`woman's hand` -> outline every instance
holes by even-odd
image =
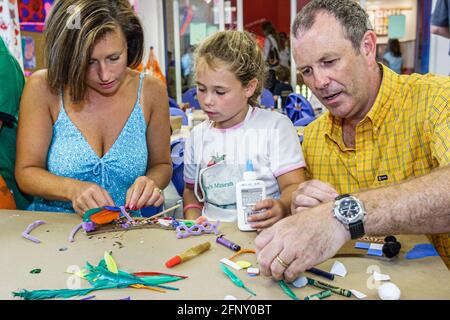
[[[82,216],[84,212],[90,209],[95,208],[106,206],[115,206],[114,202],[108,192],[104,189],[98,185],[93,183],[87,182],[79,181],[71,198],[72,202],[72,206],[78,215]]]
[[[141,209],[141,208],[149,206],[153,206],[158,207],[164,202],[164,198],[162,194],[162,190],[157,187],[153,180],[145,176],[141,176],[136,179],[134,183],[128,190],[126,196],[126,202],[125,206],[133,210]]]

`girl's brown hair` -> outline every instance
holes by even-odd
[[[266,76],[265,64],[262,52],[254,39],[250,33],[230,30],[215,33],[206,39],[196,50],[196,65],[198,65],[199,60],[203,58],[210,68],[215,68],[224,63],[226,64],[228,69],[235,74],[236,78],[246,87],[252,79],[257,79],[258,83],[254,94],[249,98],[248,103],[252,106],[258,105],[259,99],[262,92],[263,86]]]
[[[57,0],[54,4],[45,26],[45,59],[48,70],[48,83],[52,91],[57,94],[62,87],[68,88],[71,101],[76,103],[82,101],[85,95],[86,89],[85,79],[91,53],[95,44],[108,33],[119,29],[124,33],[127,43],[127,66],[134,68],[138,66],[142,59],[143,53],[143,29],[128,0]]]

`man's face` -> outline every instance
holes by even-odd
[[[310,30],[299,32],[292,42],[294,50],[294,59],[306,85],[311,89],[314,94],[333,115],[345,119],[355,119],[365,115],[371,107],[367,105],[369,100],[370,86],[367,76],[369,71],[368,56],[357,52],[350,41],[344,37],[344,30],[340,23],[331,15],[325,12],[318,12],[314,24]]]

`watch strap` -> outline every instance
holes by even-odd
[[[343,194],[338,196],[334,199],[337,200],[339,200],[345,198],[345,197],[349,197],[351,195],[349,194]]]
[[[359,220],[359,221],[352,223],[348,224],[351,237],[351,239],[357,239],[363,236],[364,236],[365,232],[364,228],[364,224],[362,220]]]

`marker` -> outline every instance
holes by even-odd
[[[189,260],[193,258],[210,249],[210,242],[206,242],[204,243],[199,245],[191,248],[181,254],[174,257],[167,261],[165,264],[168,268],[171,268],[181,263]]]
[[[317,275],[320,276],[324,277],[330,280],[334,280],[335,275],[317,268],[311,268],[306,270],[307,271]]]
[[[306,278],[308,279],[308,284],[316,287],[319,288],[332,291],[334,293],[347,297],[351,297],[352,295],[351,291],[331,285],[327,283],[321,282],[310,278]]]
[[[223,245],[228,248],[234,251],[238,251],[242,248],[240,246],[224,238],[223,235],[220,235],[220,236],[216,238],[216,242]]]
[[[304,300],[314,300],[318,299],[321,300],[327,297],[331,296],[332,292],[329,290],[324,290],[326,291],[318,292],[320,293],[310,295],[304,298]]]

